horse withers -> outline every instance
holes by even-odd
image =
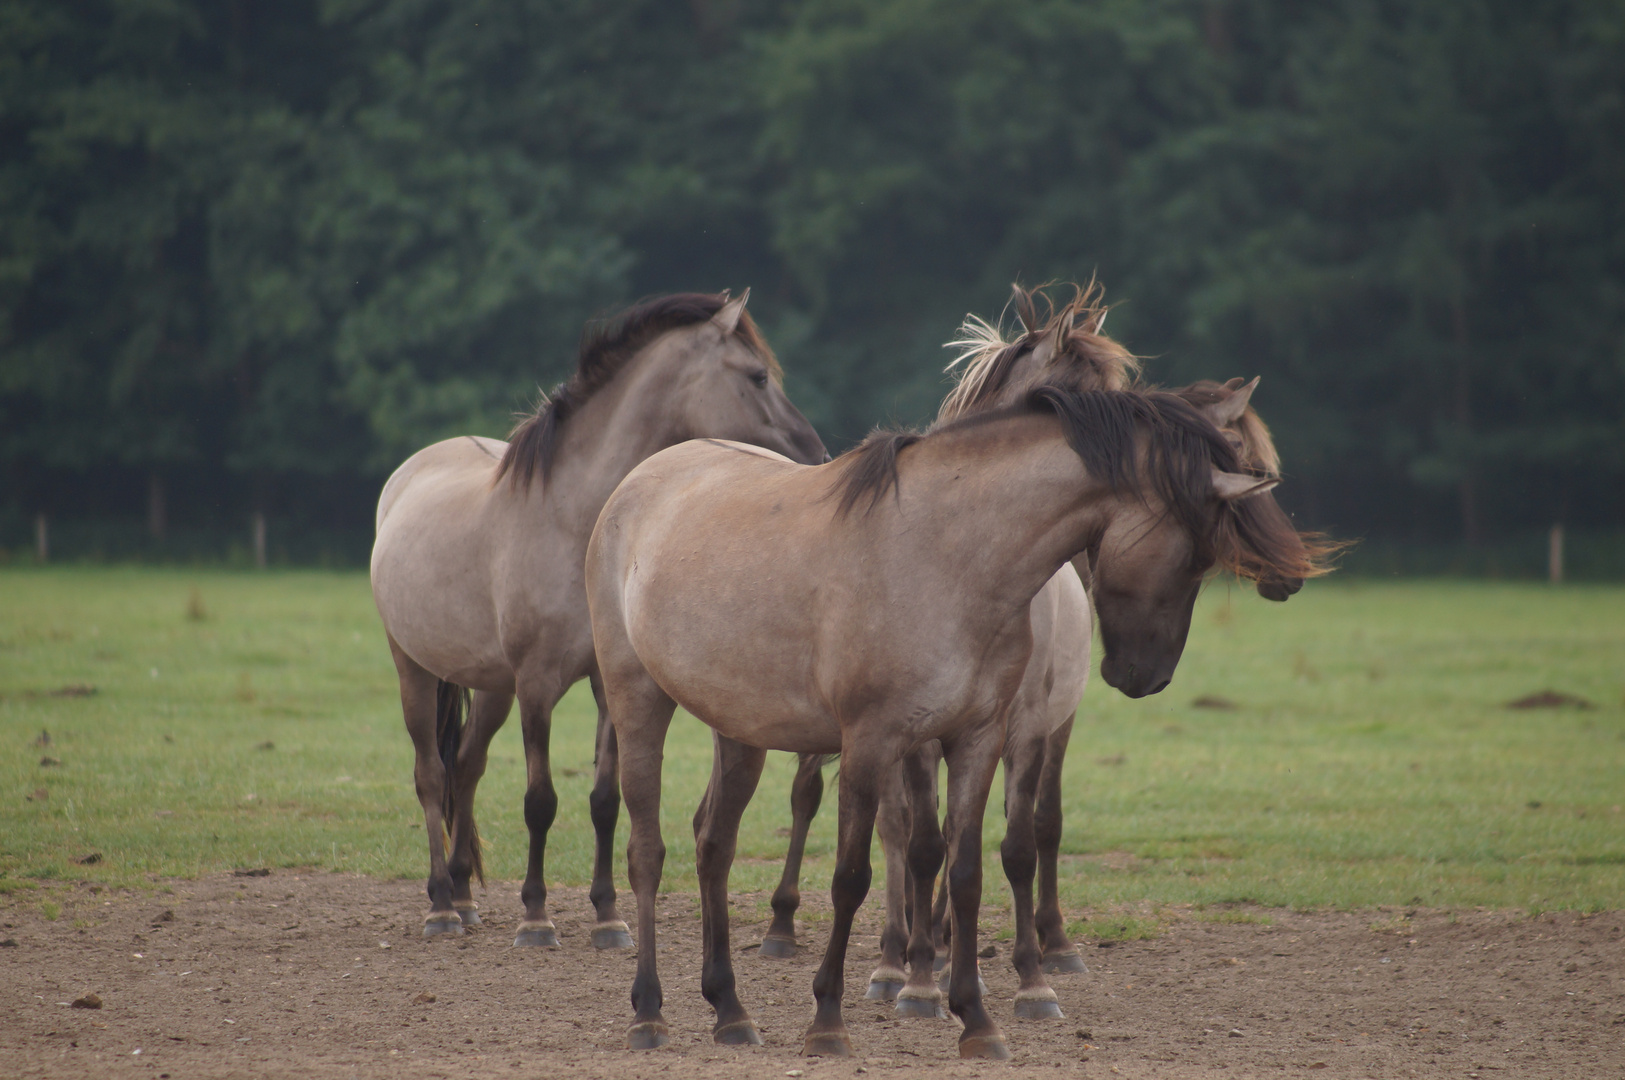
[[[948,1007],[964,1024],[959,1050],[964,1057],[1008,1057],[1003,1037],[983,1004],[976,972],[976,916],[981,893],[981,823],[1011,704],[1032,650],[1030,603],[1064,563],[1086,552],[1094,568],[1110,684],[1134,698],[1162,689],[1180,657],[1199,585],[1215,562],[1289,575],[1275,557],[1289,547],[1257,509],[1275,482],[1243,473],[1233,448],[1198,410],[1171,394],[1083,390],[1046,383],[1014,406],[941,425],[925,435],[881,434],[832,464],[811,469],[759,449],[715,440],[692,442],[658,454],[633,471],[605,505],[587,550],[587,590],[606,706],[620,746],[622,783],[631,825],[627,872],[638,904],[638,963],[628,1044],[641,1049],[668,1041],[655,950],[655,895],[665,855],[658,814],[664,739],[678,702],[716,731],[717,776],[694,822],[703,929],[702,991],[715,1010],[718,1043],[760,1040],[737,995],[728,945],[727,878],[741,814],[759,779],[766,748],[842,756],[833,927],[813,988],[817,1008],[803,1047],[810,1055],[852,1052],[841,1011],[845,954],[854,916],[871,883],[870,847],[879,793],[900,765],[912,805],[925,805],[930,783],[913,749],[940,739],[948,765],[948,810],[957,823],[948,854],[952,932]],[[933,815],[916,815],[907,857],[915,881],[934,881],[947,847]]]
[[[398,672],[405,723],[416,750],[415,780],[429,842],[428,912],[424,934],[456,933],[479,920],[469,881],[484,873],[472,804],[491,740],[518,698],[526,764],[524,816],[531,840],[516,945],[555,945],[558,939],[546,908],[543,854],[557,804],[549,761],[550,714],[566,689],[585,676],[601,705],[595,778],[589,805],[598,843],[591,897],[598,918],[592,941],[602,948],[632,944],[615,908],[611,848],[619,804],[614,733],[604,722],[582,575],[585,546],[601,506],[628,471],[653,453],[689,438],[711,436],[760,445],[807,464],[828,460],[817,434],[782,392],[780,367],[746,311],[745,295],[675,294],[646,302],[588,330],[573,377],[516,427],[509,443],[471,436],[439,442],[410,457],[387,481],[380,499],[371,568],[373,591]]]

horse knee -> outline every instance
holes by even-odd
[[[612,783],[593,787],[589,797],[590,818],[597,831],[613,830],[618,820],[621,802],[619,789]]]

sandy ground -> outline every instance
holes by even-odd
[[[865,1074],[969,1076],[1227,1077],[1308,1074],[1320,1077],[1625,1077],[1625,914],[1522,916],[1508,913],[1378,912],[1318,914],[1267,912],[1273,924],[1215,922],[1189,912],[1157,940],[1086,949],[1090,973],[1052,977],[1067,1019],[1025,1023],[1009,1018],[1014,984],[1006,943],[982,966],[1015,1060],[1009,1065],[958,1062],[954,1020],[895,1020],[890,1005],[861,998],[878,952],[878,895],[866,903],[848,963],[848,1023],[859,1057],[843,1061],[799,1057],[828,901],[809,897],[801,955],[789,961],[764,960],[747,947],[765,930],[755,895],[741,898],[751,916],[734,924],[741,994],[767,1039],[764,1048],[722,1049],[709,1042],[710,1011],[698,993],[698,901],[689,893],[661,898],[661,962],[674,1045],[652,1053],[623,1051],[633,958],[589,947],[590,911],[583,890],[556,890],[551,902],[563,944],[555,951],[516,951],[509,946],[519,910],[516,883],[495,884],[481,897],[486,925],[457,938],[421,939],[422,886],[332,874],[279,871],[267,877],[219,876],[140,894],[74,887],[55,922],[44,919],[36,892],[0,896],[0,1077],[460,1076],[846,1078]],[[102,999],[99,1010],[69,1004],[89,992]]]

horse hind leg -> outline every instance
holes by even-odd
[[[474,813],[475,792],[486,768],[490,742],[507,718],[513,699],[513,694],[476,691],[472,696],[468,723],[459,738],[450,738],[442,731],[442,757],[446,759],[448,750],[452,751],[450,771],[452,786],[448,797],[452,808],[449,826],[452,840],[449,868],[453,889],[452,901],[463,927],[478,926],[481,920],[471,890],[471,879],[477,877],[483,886],[485,882],[481,841]]]
[[[1037,853],[1038,892],[1035,924],[1042,950],[1042,971],[1046,973],[1086,973],[1088,969],[1080,952],[1066,935],[1058,894],[1058,855],[1062,837],[1061,776],[1065,755],[1074,721],[1069,719],[1048,737],[1034,815],[1034,824]]]
[[[1041,970],[1042,953],[1034,921],[1033,888],[1037,857],[1034,824],[1034,802],[1044,762],[1044,739],[1012,739],[1005,749],[1007,830],[1000,848],[1003,866],[1012,891],[1016,928],[1012,959],[1019,981],[1013,1011],[1018,1019],[1058,1019],[1063,1017],[1055,991],[1046,983]]]
[[[870,1000],[896,1001],[908,980],[905,969],[909,930],[909,894],[908,859],[909,825],[906,788],[894,778],[888,777],[881,793],[877,814],[877,829],[881,838],[886,867],[885,925],[880,938],[881,960],[871,977],[865,997]]]
[[[707,790],[694,819],[696,865],[702,913],[702,994],[715,1010],[714,1042],[725,1045],[761,1045],[763,1039],[738,998],[729,941],[728,876],[735,856],[739,821],[759,781],[766,754],[762,751],[714,734],[714,764]]]
[[[944,860],[945,844],[936,816],[934,793],[934,778],[937,756],[926,752],[915,752],[905,756],[902,763],[903,782],[910,812],[907,855],[909,895],[909,909],[913,914],[908,941],[909,982],[898,994],[896,1008],[898,1016],[929,1017],[947,1017],[942,1005],[943,994],[934,981],[934,962],[936,954],[931,926],[924,914],[932,906],[932,893]]]
[[[792,958],[796,952],[794,915],[799,906],[799,878],[810,825],[820,806],[824,787],[822,768],[826,760],[825,755],[801,754],[791,790],[792,824],[790,842],[781,879],[771,898],[773,918],[760,946],[760,955],[772,958]]]
[[[946,747],[949,766],[948,801],[956,825],[952,837],[948,875],[951,919],[949,1009],[964,1025],[959,1044],[960,1057],[1008,1061],[1010,1054],[1001,1031],[986,1010],[977,964],[977,920],[982,891],[982,824],[991,783],[998,762],[1003,730],[990,725]]]
[[[598,723],[596,737],[594,784],[588,801],[595,834],[595,852],[594,869],[589,898],[595,909],[596,923],[591,934],[592,945],[600,950],[632,948],[633,942],[629,929],[618,913],[613,876],[614,838],[621,802],[619,782],[618,747],[614,730],[608,719],[601,679],[595,671],[591,677],[591,685],[598,707]]]
[[[446,844],[446,794],[448,783],[437,729],[440,719],[439,705],[444,696],[438,678],[414,661],[390,638],[389,642],[398,673],[404,721],[415,750],[414,785],[422,809],[429,850],[430,870],[426,885],[432,908],[424,922],[424,937],[462,933],[462,923],[453,906],[453,886],[448,867]]]

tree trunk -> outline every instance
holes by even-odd
[[[48,562],[49,556],[49,532],[47,515],[43,511],[37,513],[35,519],[35,541],[37,561],[41,564]]]

